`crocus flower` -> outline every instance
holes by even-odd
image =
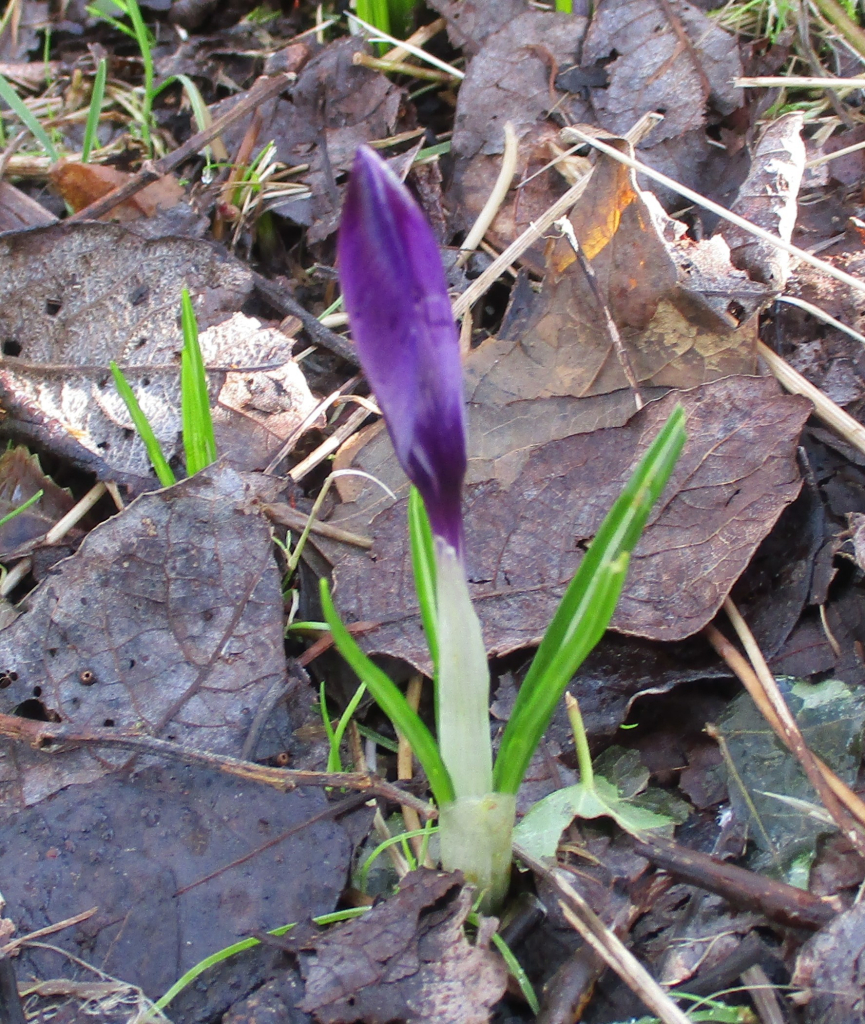
[[[442,862],[447,869],[459,868],[495,901],[507,885],[515,798],[492,792],[492,755],[489,727],[489,669],[479,621],[472,605],[464,566],[461,493],[467,463],[464,401],[459,343],[437,244],[423,213],[404,186],[375,153],[366,147],[358,149],[344,206],[338,242],[339,272],[346,309],[362,366],[384,416],[400,464],[424,500],[434,538],[436,586],[436,665],[438,748],[453,785],[455,800],[439,809]]]
[[[439,250],[429,224],[408,190],[372,150],[363,146],[357,151],[342,215],[338,241],[339,272],[345,304],[361,363],[384,416],[400,465],[423,497],[434,534],[462,554],[461,489],[466,467],[465,415],[458,333],[452,315]]]

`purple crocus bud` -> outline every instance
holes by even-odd
[[[424,500],[433,532],[462,554],[461,490],[466,468],[466,439],[463,385],[458,333],[453,319],[438,247],[425,216],[404,185],[372,150],[363,146],[357,151],[344,205],[338,239],[339,275],[345,304],[361,364],[382,411],[400,464]]]

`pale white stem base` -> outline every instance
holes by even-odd
[[[468,882],[474,884],[482,894],[481,910],[487,913],[501,905],[508,888],[512,855],[512,833],[515,816],[515,795],[488,792],[484,797],[464,797],[439,809],[439,834],[442,865],[445,870],[461,870]]]

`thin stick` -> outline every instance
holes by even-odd
[[[417,29],[406,41],[411,45],[421,47],[446,28],[446,22],[444,18],[438,18],[432,22]],[[381,56],[384,61],[402,61],[411,52],[402,45],[398,45]]]
[[[675,1004],[668,995],[622,943],[615,934],[608,929],[587,903],[558,873],[554,873],[515,843],[514,852],[516,856],[544,878],[546,882],[556,888],[563,898],[560,903],[563,913],[570,924],[603,960],[665,1024],[691,1024],[690,1020]]]
[[[832,152],[824,154],[811,160],[807,161],[805,165],[806,169],[812,168],[834,160],[865,148],[865,141],[863,141]]]
[[[805,396],[814,404],[814,414],[828,426],[865,455],[865,427],[828,398],[825,394],[762,342],[758,341],[757,346],[758,354],[766,363],[773,374],[787,391]]]
[[[305,786],[328,786],[349,788],[379,796],[392,802],[414,807],[424,820],[437,816],[437,812],[424,801],[379,778],[362,773],[317,772],[275,768],[201,750],[149,736],[130,733],[121,733],[109,728],[93,728],[82,732],[65,725],[24,719],[14,715],[0,714],[0,735],[16,741],[28,743],[33,748],[55,754],[71,747],[85,746],[122,748],[137,753],[156,755],[187,763],[201,764],[237,777],[286,791]]]
[[[97,906],[76,915],[28,933],[8,942],[0,948],[0,955],[8,955],[26,943],[68,928],[87,920],[99,911]]]
[[[805,250],[785,241],[667,176],[576,128],[563,129],[562,134],[570,141],[578,138],[612,158],[653,180],[662,184],[695,203],[762,240],[768,242],[848,286],[859,293],[865,293],[865,282],[814,256]]]
[[[501,274],[511,267],[529,247],[546,234],[550,227],[570,210],[585,190],[590,179],[590,174],[586,174],[544,212],[536,221],[531,223],[493,262],[453,303],[454,318],[458,319],[482,296]],[[661,115],[650,113],[641,117],[624,135],[634,146],[651,131],[662,119]]]
[[[462,267],[483,239],[499,210],[512,184],[516,169],[518,154],[518,141],[512,124],[509,120],[504,127],[504,148],[500,171],[492,190],[484,206],[460,248],[460,254],[456,262],[456,267]]]
[[[807,88],[811,87],[815,88],[840,89],[848,90],[857,89],[865,89],[865,78],[839,78],[815,76],[757,76],[755,77],[738,77],[733,79],[733,86],[739,88]]]
[[[339,448],[343,442],[353,435],[370,415],[368,410],[362,407],[355,410],[342,425],[313,452],[289,471],[288,475],[293,481],[298,482],[324,460]]]
[[[401,41],[369,24],[350,11],[345,13],[348,19],[365,29],[373,41],[389,42],[392,46],[401,48],[410,54],[445,72],[452,77],[461,80],[465,77],[465,73],[460,71],[447,63],[428,53],[420,47],[415,46],[407,41]]]
[[[147,186],[170,172],[191,157],[195,155],[229,126],[287,88],[296,78],[293,74],[283,74],[268,78],[260,78],[243,99],[209,126],[193,136],[170,154],[155,162],[145,161],[139,171],[128,181],[67,218],[65,224],[98,219]]]
[[[60,519],[48,532],[45,537],[45,544],[52,545],[58,543],[94,506],[107,492],[106,484],[100,481],[96,484],[77,502],[75,506]]]
[[[865,346],[865,336],[833,317],[821,308],[798,297],[786,295],[780,295],[776,298],[777,302],[794,306],[800,308],[815,317],[841,331]]]
[[[455,299],[452,305],[454,318],[459,319],[488,289],[507,268],[518,259],[524,252],[547,232],[554,222],[567,213],[586,189],[589,179],[588,175],[573,186],[553,204],[497,257],[485,271],[462,293]]]

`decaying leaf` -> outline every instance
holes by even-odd
[[[796,111],[773,120],[766,128],[755,146],[751,168],[731,208],[736,213],[790,243],[798,211],[798,196],[806,158],[805,144],[801,136],[805,115]],[[734,266],[748,272],[754,280],[764,282],[780,292],[785,289],[790,267],[790,255],[767,242],[758,239],[732,224],[725,223],[721,231],[731,250],[730,260]]]
[[[459,876],[420,869],[403,877],[398,893],[360,918],[316,935],[288,934],[282,943],[291,950],[314,950],[315,957],[301,962],[306,981],[306,996],[299,1008],[313,1014],[321,1024],[348,1024],[359,1020],[367,1024],[386,1024],[397,1019],[411,1024],[486,1024],[492,1008],[504,993],[507,975],[501,958],[478,943],[470,946],[462,929],[472,903],[471,890],[459,890]]]
[[[287,434],[310,412],[314,402],[298,366],[291,359],[292,338],[236,311],[252,289],[251,273],[241,264],[207,243],[181,237],[146,240],[118,226],[85,223],[0,236],[0,402],[7,411],[6,432],[68,457],[80,466],[139,490],[156,485],[146,453],[110,375],[109,361],[117,361],[132,386],[169,460],[181,452],[180,425],[179,356],[183,344],[179,318],[181,288],[186,285],[194,299],[212,397],[217,403],[217,440],[225,442],[240,469],[262,469]]]
[[[328,807],[325,793],[311,790],[284,793],[203,768],[171,764],[103,778],[58,792],[36,807],[21,809],[2,831],[3,893],[21,935],[96,907],[96,914],[74,927],[61,930],[50,942],[145,990],[149,998],[158,998],[195,963],[256,930],[272,928],[333,910],[347,874],[352,845],[342,824],[327,820],[309,822]],[[267,961],[256,959],[232,963],[227,979],[208,972],[206,995],[195,992],[201,1019],[218,1020],[229,1004],[262,979]],[[34,948],[20,950],[19,969],[26,978],[56,978],[57,954]]]
[[[590,110],[581,97],[560,93],[553,84],[557,67],[573,58],[585,34],[587,19],[575,15],[525,9],[485,38],[479,53],[473,57],[459,91],[452,146],[455,164],[449,198],[461,221],[456,226],[468,229],[488,198],[500,169],[506,121],[512,124],[519,143],[517,174],[522,181],[553,159],[558,126],[546,118],[551,109],[560,110],[569,123],[587,121]],[[550,169],[510,194],[491,227],[490,237],[504,247],[563,192],[567,184],[556,171]],[[537,246],[533,261],[540,263],[543,251]]]
[[[632,558],[628,579],[611,626],[618,631],[657,640],[676,640],[692,635],[711,619],[786,505],[796,497],[801,485],[795,449],[811,404],[797,396],[784,395],[771,378],[730,377],[651,403],[625,426],[567,437],[535,448],[509,488],[492,481],[469,487],[465,502],[467,562],[473,601],[481,619],[488,651],[497,656],[539,641],[592,536],[640,457],[677,401],[687,412],[688,441],[662,500],[657,505]],[[417,610],[408,550],[404,499],[377,516],[370,528],[375,541],[369,555],[346,554],[335,567],[336,601],[348,619],[380,623],[362,638],[367,650],[391,653],[429,670],[429,660]]]
[[[646,112],[663,110],[664,120],[648,141],[649,146],[705,126],[708,102],[718,111],[728,114],[740,105],[741,97],[732,80],[743,72],[736,37],[722,29],[695,6],[682,0],[660,3],[656,0],[603,0],[597,6],[581,53],[584,66],[603,61],[609,79],[607,87],[591,89],[591,100],[598,122],[605,129],[621,136]]]
[[[21,446],[6,450],[0,457],[0,518],[5,517],[26,502],[41,490],[43,493],[37,504],[20,513],[0,527],[0,557],[5,557],[45,534],[74,504],[71,492],[60,487],[42,471],[39,458]]]
[[[334,40],[304,66],[289,99],[277,98],[262,105],[259,112],[262,119],[259,148],[272,139],[276,145],[276,158],[292,167],[301,164],[309,166],[300,179],[310,187],[311,196],[286,203],[280,211],[309,228],[307,237],[310,242],[322,241],[336,229],[340,206],[340,191],[335,176],[349,169],[358,145],[385,138],[414,125],[404,113],[405,90],[394,84],[384,75],[353,63],[353,56],[367,46],[358,36]],[[229,152],[236,151],[250,123],[251,115],[227,129],[222,138]],[[214,119],[225,113],[239,98],[231,97],[210,107]]]
[[[792,983],[804,990],[809,999],[804,1012],[805,1024],[861,1024],[865,1019],[865,933],[865,903],[860,902],[840,915],[830,924],[808,940],[799,955]]]
[[[254,509],[255,481],[218,464],[171,488],[144,496],[90,533],[76,554],[62,563],[27,599],[25,613],[0,632],[0,711],[64,722],[84,730],[90,727],[135,729],[220,753],[239,754],[256,705],[285,672],[282,636],[282,596],[268,525]],[[48,758],[41,752],[11,749],[0,745],[0,810],[32,805],[66,785],[92,781],[130,761],[128,754],[78,748]]]

